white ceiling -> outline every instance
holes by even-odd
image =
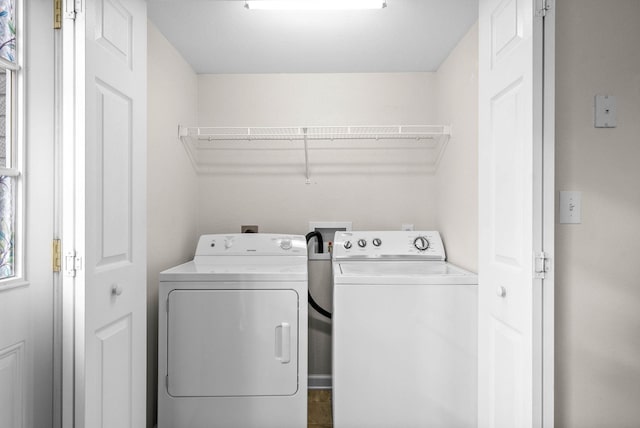
[[[258,11],[244,9],[244,0],[150,0],[148,4],[149,18],[192,66],[196,73],[289,73],[400,72],[435,71],[457,43],[477,19],[477,0],[387,0],[387,7],[380,10],[352,11]]]

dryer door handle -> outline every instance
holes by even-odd
[[[283,364],[289,363],[291,358],[291,337],[290,335],[291,331],[289,323],[283,322],[279,325],[275,327],[275,358]]]

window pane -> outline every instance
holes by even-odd
[[[14,16],[14,0],[0,0],[0,57],[15,63],[16,36]]]
[[[14,233],[15,229],[14,214],[14,187],[15,181],[12,177],[6,176],[0,176],[0,279],[11,277],[15,275],[14,244]]]

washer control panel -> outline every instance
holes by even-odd
[[[339,231],[334,235],[333,254],[333,259],[350,258],[382,258],[405,259],[446,260],[445,250],[439,232],[435,231],[351,231],[347,232]]]

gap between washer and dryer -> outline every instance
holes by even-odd
[[[333,428],[332,419],[332,414],[331,389],[310,389],[308,392],[308,428]]]

